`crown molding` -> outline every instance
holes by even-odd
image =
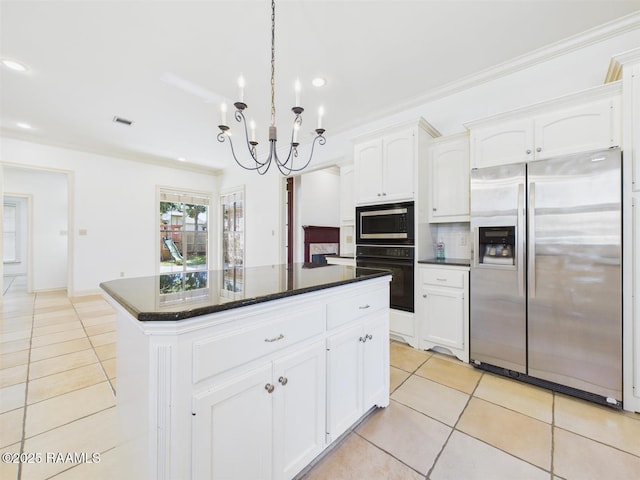
[[[605,80],[605,83],[613,82],[621,79],[624,66],[623,64],[640,62],[640,48],[636,48],[616,55],[611,59]]]
[[[603,41],[630,31],[640,30],[640,10],[633,13],[590,29],[565,39],[504,62],[425,93],[388,109],[382,110],[365,118],[360,118],[358,124],[351,125],[347,130],[355,128],[410,109],[414,109],[420,105],[446,97],[537,65],[569,53]]]

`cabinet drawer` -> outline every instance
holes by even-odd
[[[284,314],[281,318],[269,320],[254,325],[229,332],[193,343],[193,382],[196,383],[208,377],[239,366],[258,358],[278,351],[298,342],[324,332],[325,317],[323,305],[317,304],[311,307],[303,308]]]
[[[327,308],[327,329],[332,329],[387,306],[389,299],[389,295],[386,288],[381,288],[371,291],[365,292],[351,296],[346,298],[328,303]]]
[[[421,280],[423,284],[435,285],[440,286],[459,288],[464,288],[464,278],[467,272],[443,269],[427,268],[421,268]]]

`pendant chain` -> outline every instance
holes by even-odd
[[[271,21],[272,25],[271,32],[271,125],[275,127],[275,0],[272,0],[272,10]]]

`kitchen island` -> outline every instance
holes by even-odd
[[[132,479],[291,479],[373,407],[386,407],[389,402],[389,271],[334,265],[297,264],[291,267],[273,266],[202,272],[171,273],[150,277],[114,280],[100,284],[117,313],[117,404],[123,459]]]

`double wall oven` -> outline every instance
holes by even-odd
[[[356,207],[356,266],[361,267],[384,269],[392,271],[392,279],[390,287],[390,307],[394,309],[409,312],[414,312],[414,283],[415,235],[414,202],[404,202],[391,204]]]

